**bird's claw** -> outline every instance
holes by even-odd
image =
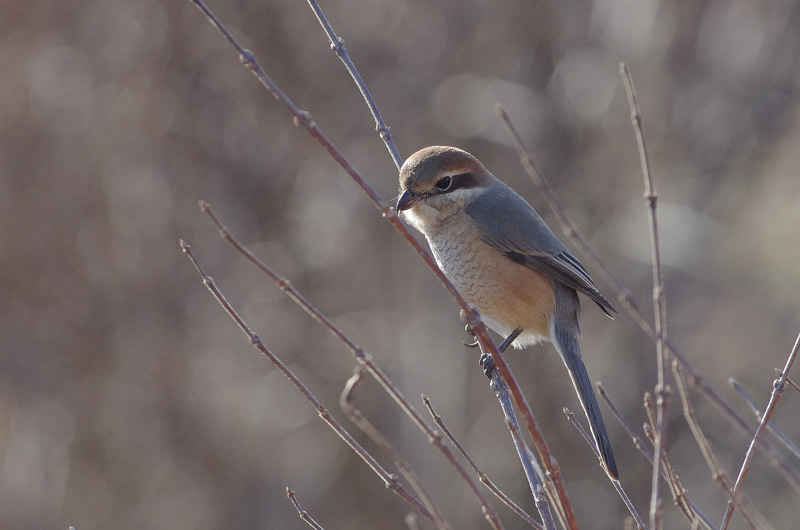
[[[470,335],[470,336],[475,337],[475,332],[474,332],[469,324],[465,324],[465,332]],[[461,342],[466,346],[472,348],[476,347],[479,344],[477,340],[471,343]],[[462,320],[464,317],[464,313],[462,309],[461,314]]]
[[[492,371],[495,369],[495,364],[493,359],[491,355],[487,353],[483,353],[480,357],[479,362],[483,369],[484,374],[489,378],[491,378]]]

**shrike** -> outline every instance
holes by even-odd
[[[578,292],[588,296],[609,316],[616,311],[597,289],[591,278],[579,262],[561,243],[529,203],[509,187],[494,176],[471,154],[453,147],[432,146],[418,151],[405,162],[400,171],[401,194],[396,207],[402,218],[424,234],[440,268],[470,303],[478,307],[485,324],[506,338],[501,347],[511,344],[518,348],[549,340],[555,347],[566,366],[590,425],[591,431],[608,474],[616,479],[618,472],[600,410],[580,353],[580,304]]]

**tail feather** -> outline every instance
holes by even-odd
[[[619,475],[611,447],[611,445],[589,377],[582,359],[576,333],[556,323],[553,327],[553,342],[569,372],[570,377],[572,381],[590,425],[590,429],[607,471],[614,479],[618,479]]]

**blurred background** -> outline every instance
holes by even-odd
[[[258,83],[190,1],[5,1],[0,19],[0,310],[0,528],[67,528],[306,528],[284,495],[286,485],[325,528],[404,528],[409,506],[388,490],[321,420],[290,383],[253,348],[208,293],[177,243],[184,238],[247,322],[369,450],[374,448],[338,411],[338,397],[355,364],[351,354],[223,241],[196,204],[207,199],[229,228],[362,346],[420,409],[423,391],[485,472],[533,514],[534,507],[498,407],[465,336],[456,305],[407,243],[388,225],[345,173]],[[462,146],[530,201],[561,237],[562,232],[527,176],[495,115],[495,102],[505,105],[569,213],[647,312],[652,313],[648,231],[640,163],[617,63],[629,62],[636,83],[657,182],[670,338],[741,416],[756,421],[727,379],[738,378],[763,408],[799,329],[800,136],[799,2],[784,0],[423,1],[322,0],[322,6],[366,80],[404,158],[431,143]],[[244,0],[209,4],[297,105],[311,113],[321,128],[388,201],[397,195],[397,172],[366,107],[307,4],[299,0]],[[567,405],[584,421],[564,368],[550,344],[507,354],[560,464],[581,528],[621,528],[627,511],[560,408]],[[583,353],[592,380],[601,380],[635,429],[645,421],[641,395],[655,385],[655,347],[625,313],[612,322],[590,303],[585,303]],[[356,392],[356,404],[408,458],[446,517],[456,528],[487,528],[473,495],[423,435],[370,379]],[[673,395],[667,451],[689,494],[714,523],[720,522],[725,502],[689,432]],[[795,526],[799,494],[758,454],[744,490],[776,529]],[[647,513],[651,470],[603,403],[624,485],[642,515]],[[699,418],[726,471],[734,477],[749,442],[697,394],[692,394]],[[796,443],[800,438],[800,396],[786,392],[774,420]],[[689,527],[667,496],[664,501],[667,528]],[[509,510],[495,502],[508,529],[524,526]],[[589,267],[601,291],[614,300],[609,286]]]

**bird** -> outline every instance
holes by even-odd
[[[553,344],[565,365],[587,418],[605,470],[614,479],[620,478],[609,438],[580,351],[581,318],[580,293],[596,303],[605,314],[612,318],[618,312],[598,290],[586,270],[558,239],[542,218],[525,199],[487,170],[477,158],[464,150],[447,146],[430,146],[416,152],[404,162],[399,173],[400,195],[395,206],[400,218],[424,234],[439,267],[470,304],[477,306],[486,325],[505,338],[500,348],[505,349],[509,344],[521,348],[548,341]]]

